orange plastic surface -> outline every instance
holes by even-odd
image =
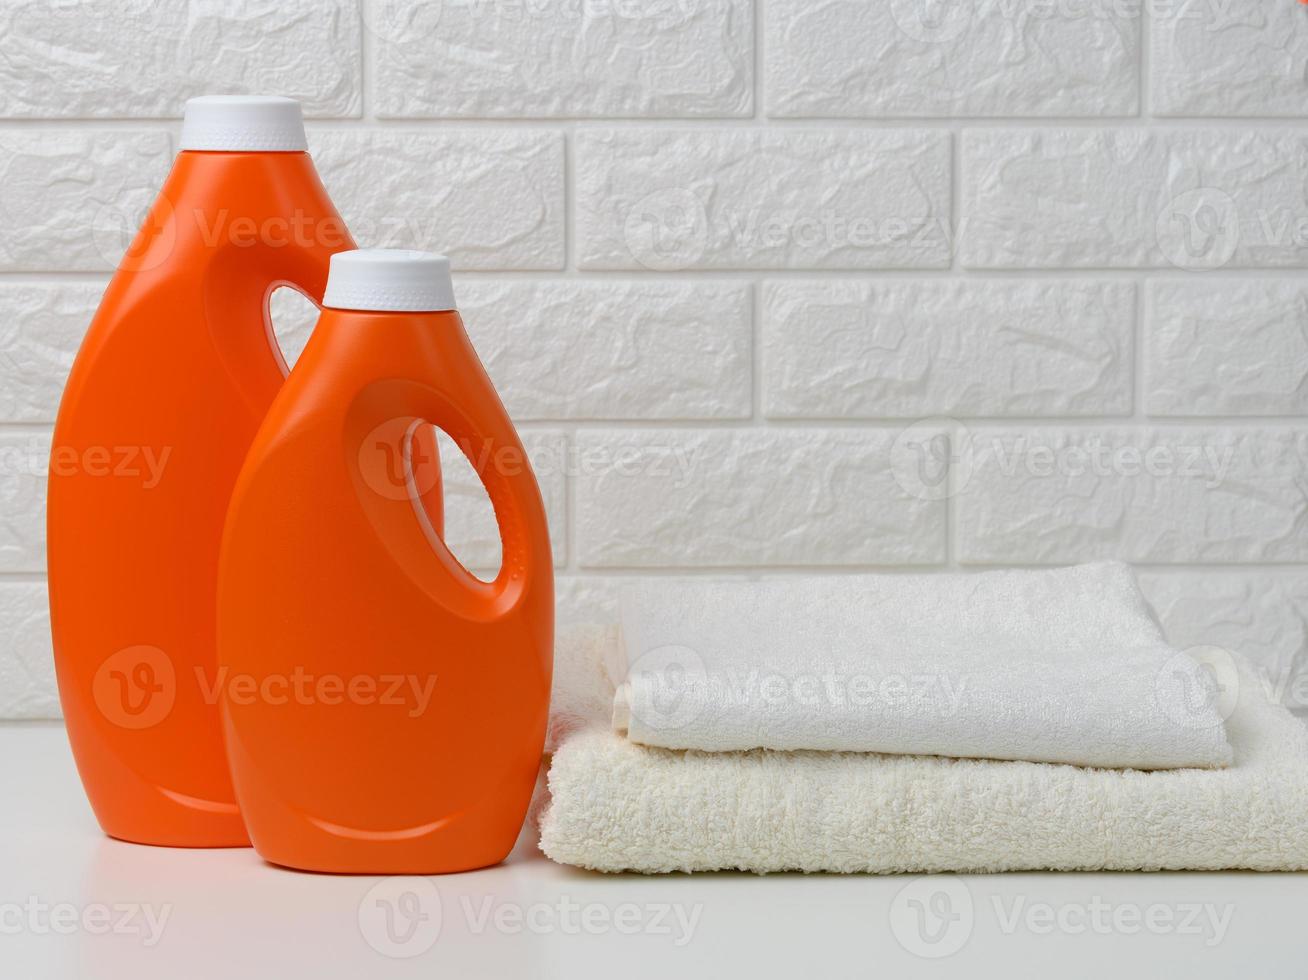
[[[71,371],[55,427],[48,492],[48,570],[56,668],[66,725],[81,777],[102,829],[121,840],[176,846],[234,846],[248,843],[227,770],[216,690],[215,603],[219,544],[230,492],[260,421],[284,381],[285,369],[266,320],[267,297],[277,285],[292,285],[316,300],[323,295],[330,253],[353,246],[306,153],[183,152],[102,300]]]
[[[324,310],[309,344],[261,427],[234,492],[224,537],[219,584],[219,659],[230,678],[222,703],[233,778],[255,848],[268,861],[298,869],[354,873],[423,874],[465,870],[500,862],[512,848],[526,812],[543,750],[552,666],[553,578],[549,537],[541,495],[526,454],[465,333],[459,313],[389,313]],[[432,484],[429,462],[404,456],[403,447],[417,429],[434,425],[451,435],[481,476],[495,510],[504,549],[501,570],[493,583],[476,579],[446,549],[415,502]]]

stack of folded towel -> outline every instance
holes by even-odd
[[[862,872],[1231,868],[1308,869],[1308,728],[1272,701],[1256,673],[1236,655],[1216,656],[1208,664],[1168,647],[1127,565],[1101,563],[1056,571],[858,577],[809,581],[644,586],[623,595],[620,627],[579,628],[560,634],[550,741],[549,802],[541,820],[541,847],[553,860],[604,871],[785,870]]]

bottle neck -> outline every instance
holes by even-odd
[[[458,309],[438,311],[390,311],[345,309],[324,305],[321,310],[323,320],[359,329],[392,329],[415,330],[455,327],[463,327]]]
[[[433,385],[450,371],[461,373],[471,363],[477,363],[458,311],[416,313],[343,310],[324,306],[296,368],[304,384],[348,391],[360,389],[382,379],[403,379]]]
[[[234,151],[186,150],[179,153],[159,200],[159,207],[170,210],[178,241],[218,250],[230,247],[248,250],[274,249],[323,250],[329,253],[354,247],[347,228],[329,199],[308,153],[301,151],[240,152]]]

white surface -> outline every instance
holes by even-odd
[[[179,145],[180,150],[269,152],[278,151],[305,151],[307,144],[300,105],[295,100],[277,96],[203,96],[191,99],[186,103]]]
[[[419,250],[366,248],[334,253],[330,259],[330,269],[323,300],[323,306],[346,310],[430,312],[456,309],[448,257]]]
[[[29,980],[268,978],[477,977],[657,978],[936,977],[944,970],[974,977],[1073,976],[1302,977],[1308,953],[1302,922],[1308,875],[1208,874],[1026,874],[929,878],[717,875],[654,877],[594,875],[550,864],[527,841],[499,868],[430,880],[442,907],[440,934],[426,951],[409,959],[388,958],[370,945],[359,922],[359,904],[382,879],[299,874],[264,865],[251,850],[185,851],[124,845],[101,836],[82,794],[61,727],[45,724],[0,726],[0,781],[7,789],[0,812],[0,976]],[[170,909],[159,941],[148,949],[141,934],[38,934],[20,907],[31,897],[81,910],[124,903]],[[961,917],[934,947],[915,940],[912,900],[931,902],[933,890],[951,896],[960,915],[971,902],[972,927]],[[487,903],[532,915],[537,929],[475,931],[476,917]],[[654,907],[669,907],[670,933],[619,934],[612,926],[616,914],[652,920]],[[1223,935],[1179,930],[1192,905],[1228,922]],[[1111,929],[1114,916],[1129,926],[1132,908],[1144,915],[1155,904],[1155,931]],[[697,918],[688,943],[678,946],[677,908]],[[906,945],[936,952],[963,943],[942,965],[908,951]],[[1046,904],[1077,932],[1042,925]],[[589,915],[593,933],[551,928]],[[1195,929],[1211,921],[1200,913]],[[640,912],[619,911],[628,902]]]

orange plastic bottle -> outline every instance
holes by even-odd
[[[285,366],[271,334],[266,304],[273,287],[290,284],[316,300],[325,286],[331,252],[354,247],[307,154],[299,105],[290,99],[209,97],[188,102],[179,155],[143,227],[118,267],[71,370],[55,429],[48,487],[48,573],[56,668],[66,725],[82,779],[99,822],[109,835],[129,841],[176,846],[229,846],[249,844],[227,771],[216,692],[215,605],[218,552],[230,491],[259,423],[285,378]]]
[[[273,863],[301,869],[353,873],[425,874],[459,871],[497,863],[508,854],[521,827],[539,765],[547,719],[552,662],[553,578],[547,525],[540,492],[519,438],[470,343],[454,305],[446,259],[420,251],[366,250],[335,254],[320,319],[302,357],[264,420],[233,493],[224,536],[219,581],[219,659],[226,676],[222,706],[233,778],[255,849]],[[504,550],[501,571],[489,584],[472,576],[444,546],[416,500],[432,480],[402,450],[414,430],[435,425],[453,437],[481,477],[495,510]]]

